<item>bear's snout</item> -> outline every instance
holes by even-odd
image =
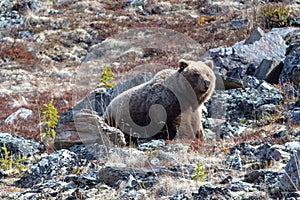
[[[204,80],[204,85],[205,89],[208,89],[210,85],[211,81],[209,80]]]

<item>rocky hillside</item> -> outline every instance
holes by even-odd
[[[2,199],[179,199],[300,199],[299,189],[300,123],[300,36],[299,1],[280,2],[272,1],[193,1],[149,1],[135,0],[111,1],[28,0],[15,1],[3,0],[0,4],[0,146],[0,195]],[[210,59],[214,61],[217,87],[203,114],[203,122],[206,134],[206,141],[177,140],[173,141],[153,140],[140,141],[136,146],[124,146],[123,133],[119,130],[108,126],[101,118],[106,106],[119,93],[148,80],[161,69],[177,67],[179,58],[198,60]],[[60,118],[56,130],[55,146],[51,137],[43,137],[46,127],[42,112],[46,104],[50,105],[51,98]],[[100,79],[106,68],[111,69],[116,86],[104,89],[105,81]],[[102,131],[99,135],[99,126]]]

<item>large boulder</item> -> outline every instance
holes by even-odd
[[[91,110],[87,110],[73,111],[71,110],[64,114],[64,116],[60,118],[60,122],[57,128],[57,134],[55,139],[54,144],[57,149],[68,148],[76,144],[80,144],[84,143],[85,144],[96,143],[103,144],[109,146],[117,145],[119,146],[123,146],[126,144],[124,134],[120,130],[110,126],[104,122],[104,120],[95,112]]]
[[[299,191],[300,187],[299,186],[300,179],[299,172],[299,161],[300,151],[297,151],[292,154],[290,159],[287,164],[285,168],[285,173],[284,173],[281,175],[279,180],[279,184],[281,191],[286,191],[284,192],[291,191]]]
[[[284,83],[286,82],[290,82],[294,84],[299,88],[300,88],[300,45],[292,51],[286,58],[284,61],[283,69],[281,74],[280,75],[280,82]]]
[[[253,31],[253,32],[248,39],[237,43],[231,47],[220,47],[209,50],[203,58],[211,57],[215,64],[215,72],[221,77],[224,82],[225,89],[236,88],[242,88],[246,86],[243,79],[249,76],[256,76],[260,79],[265,79],[275,83],[278,82],[278,74],[281,70],[279,64],[285,57],[286,47],[285,41],[279,33],[273,31],[266,33],[259,28]]]
[[[44,152],[45,151],[45,147],[41,142],[33,141],[35,140],[25,138],[20,136],[14,135],[8,133],[4,133],[0,132],[0,155],[4,153],[2,147],[4,146],[4,142],[5,143],[7,150],[13,155],[17,156],[19,155],[24,157],[28,157],[38,153]]]

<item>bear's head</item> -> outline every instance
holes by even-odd
[[[199,104],[206,102],[211,95],[214,90],[215,86],[216,77],[213,71],[213,62],[209,60],[204,62],[200,61],[194,62],[196,61],[189,61],[182,59],[179,62],[179,67],[178,72],[181,85],[181,89],[188,91],[189,89],[187,88],[192,88]],[[192,98],[192,96],[190,93],[190,97]]]

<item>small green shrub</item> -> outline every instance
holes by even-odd
[[[51,99],[49,103],[50,104],[43,104],[44,108],[42,110],[42,123],[46,125],[45,132],[42,132],[41,137],[49,136],[53,138],[57,137],[56,136],[56,132],[55,129],[58,123],[59,116],[57,110],[53,105],[53,99]]]
[[[4,151],[4,155],[1,156],[0,161],[0,168],[4,170],[8,170],[10,169],[17,168],[19,172],[19,174],[21,174],[26,170],[29,168],[22,163],[29,160],[30,159],[22,157],[19,153],[18,157],[15,159],[12,157],[14,156],[10,154],[12,153],[8,151],[6,145],[5,141],[3,144],[2,150]]]
[[[292,8],[284,4],[267,4],[267,5],[261,8],[260,10],[260,14],[264,23],[266,28],[281,27],[288,26],[289,18],[292,16],[293,12]]]
[[[105,66],[104,71],[103,69],[103,74],[101,76],[99,80],[102,84],[103,82],[103,86],[107,88],[109,88],[115,86],[115,84],[111,82],[114,81],[113,73],[110,67],[109,66]]]
[[[198,161],[197,166],[194,173],[196,174],[192,177],[192,180],[200,181],[201,182],[205,181],[206,174],[205,167],[200,163],[202,162]]]

